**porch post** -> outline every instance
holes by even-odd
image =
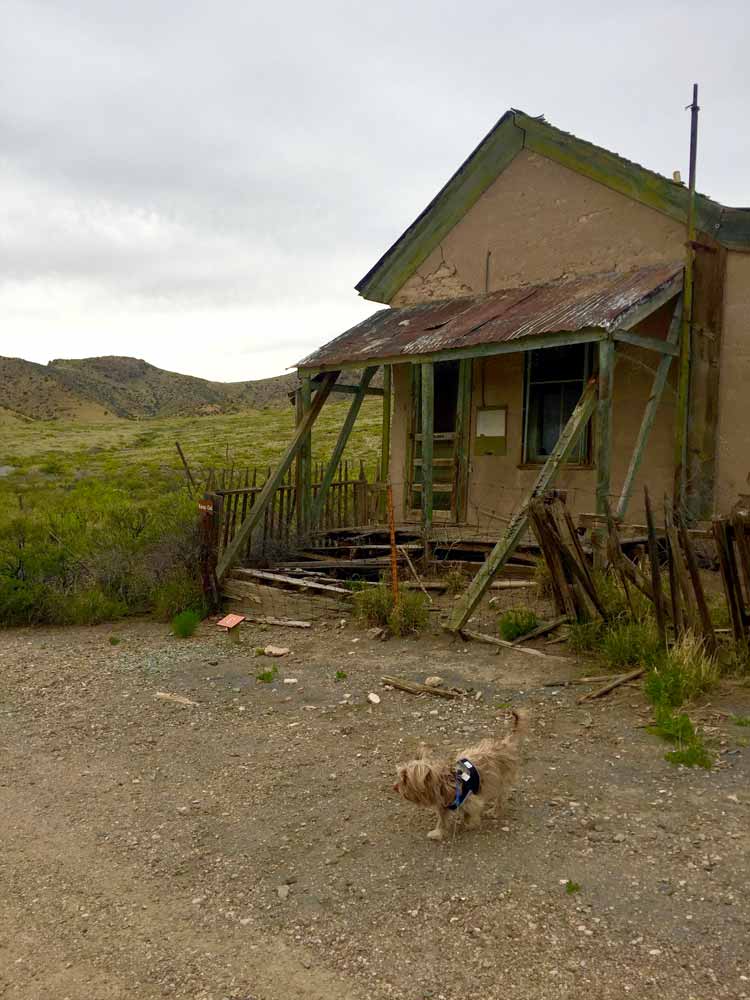
[[[311,468],[312,454],[311,433],[309,428],[303,437],[297,460],[298,469],[297,514],[298,535],[302,536],[306,535],[310,528],[310,509],[312,497],[312,472]],[[310,376],[302,376],[300,390],[300,424],[304,421],[311,407],[312,387]]]
[[[328,463],[324,471],[315,498],[311,500],[310,509],[310,527],[317,527],[324,510],[328,491],[333,481],[340,463],[370,382],[377,371],[377,367],[369,367],[364,370],[356,393],[352,398],[349,410],[340,431],[339,436]]]
[[[468,497],[471,420],[471,407],[473,364],[473,359],[469,358],[459,361],[459,376],[456,421],[456,432],[455,451],[456,463],[455,492],[455,518],[459,523],[465,521]]]
[[[606,514],[610,490],[611,457],[612,447],[612,396],[615,355],[615,343],[610,339],[599,342],[598,349],[599,368],[597,385],[598,391],[596,418],[596,464],[597,472],[596,495],[596,512],[600,515]]]
[[[422,419],[421,423],[422,437],[421,459],[422,465],[422,524],[424,533],[427,537],[432,529],[433,511],[433,443],[434,421],[434,366],[432,362],[423,362],[421,366],[421,386]]]
[[[387,507],[386,498],[386,485],[389,479],[390,447],[391,419],[392,375],[392,365],[383,365],[383,398],[380,466],[379,475],[382,486],[381,499],[379,506],[381,517],[385,517]]]
[[[635,478],[640,467],[671,366],[672,355],[664,353],[657,368],[649,398],[646,405],[635,446],[630,461],[616,511],[616,515],[620,520],[624,517],[633,490]],[[675,305],[666,342],[673,347],[677,342],[680,335],[682,304],[682,295],[678,295]]]

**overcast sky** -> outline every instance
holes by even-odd
[[[138,356],[158,366],[214,379],[239,380],[277,374],[378,307],[359,298],[352,287],[424,206],[504,110],[515,106],[667,174],[687,166],[691,84],[701,83],[699,189],[728,204],[750,204],[750,18],[745,1],[593,3],[412,0],[373,3],[230,0],[0,0],[0,353],[34,360],[114,354]]]

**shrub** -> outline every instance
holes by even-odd
[[[196,610],[188,609],[174,616],[172,620],[172,630],[175,635],[181,638],[187,638],[192,636],[195,632],[201,620],[201,616]]]
[[[387,626],[394,606],[393,596],[389,587],[382,583],[375,587],[364,587],[354,592],[353,600],[354,614],[362,621],[371,627],[378,626]]]
[[[645,686],[646,695],[654,705],[675,708],[694,699],[714,686],[719,681],[719,665],[716,657],[708,653],[702,640],[690,632],[685,632],[648,675]]]
[[[692,767],[697,766],[708,768],[712,767],[712,759],[686,713],[675,714],[675,709],[710,689],[719,679],[719,665],[716,657],[708,654],[703,641],[690,632],[686,632],[651,670],[646,678],[645,692],[654,707],[655,723],[651,730],[666,740],[675,744],[677,748],[665,754],[665,758],[670,764]]]
[[[602,637],[602,654],[609,664],[615,667],[651,666],[657,662],[662,654],[662,649],[658,635],[651,622],[624,621],[606,629]]]
[[[393,606],[386,623],[394,636],[401,636],[409,634],[418,634],[427,628],[429,617],[429,612],[426,598],[422,593],[414,591],[400,591],[398,602]]]
[[[512,641],[528,633],[538,626],[539,622],[537,615],[532,610],[524,608],[514,608],[507,611],[500,617],[498,625],[501,637],[507,641]]]
[[[576,622],[570,622],[568,634],[568,642],[572,650],[577,653],[588,653],[600,648],[602,643],[602,637],[604,633],[604,623],[600,621],[586,622]]]
[[[467,579],[460,569],[452,568],[442,577],[446,587],[446,593],[453,596],[464,591],[467,585]]]
[[[658,706],[655,713],[656,721],[654,726],[650,727],[652,732],[669,742],[675,744],[676,748],[665,753],[665,760],[671,764],[692,767],[698,766],[708,769],[712,767],[713,761],[700,736],[696,731],[689,717],[683,713],[676,715],[667,706]]]
[[[198,612],[205,612],[205,604],[201,585],[197,578],[184,568],[180,566],[168,577],[156,585],[152,592],[153,614],[160,620],[167,621],[184,611],[192,610]]]

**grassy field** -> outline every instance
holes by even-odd
[[[189,499],[175,443],[179,441],[192,467],[268,467],[278,459],[293,433],[294,413],[291,406],[232,415],[134,421],[115,419],[87,423],[21,420],[7,413],[1,416],[0,487],[0,625],[35,622],[96,621],[134,611],[155,610],[164,618],[200,600],[192,572],[195,559],[195,503]],[[362,408],[345,456],[373,470],[377,459],[382,401],[370,398]],[[347,400],[326,405],[313,433],[313,458],[324,459],[330,454],[349,405]]]

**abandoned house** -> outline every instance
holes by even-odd
[[[364,394],[377,391],[384,396],[382,478],[391,480],[397,522],[417,522],[427,531],[441,523],[471,526],[505,538],[499,562],[526,528],[522,513],[527,500],[552,486],[563,491],[574,514],[613,512],[621,518],[641,519],[644,483],[654,497],[672,496],[694,522],[727,510],[750,485],[745,390],[750,361],[750,209],[727,208],[667,178],[517,110],[506,113],[431,202],[356,286],[362,297],[387,306],[299,362],[298,431],[281,466],[296,460],[303,485],[310,428],[328,393],[340,387],[353,395],[337,462]],[[300,494],[298,515],[313,525],[326,487],[313,496]],[[364,371],[358,385],[336,386],[337,373]],[[383,367],[384,389],[370,388],[372,375]]]

